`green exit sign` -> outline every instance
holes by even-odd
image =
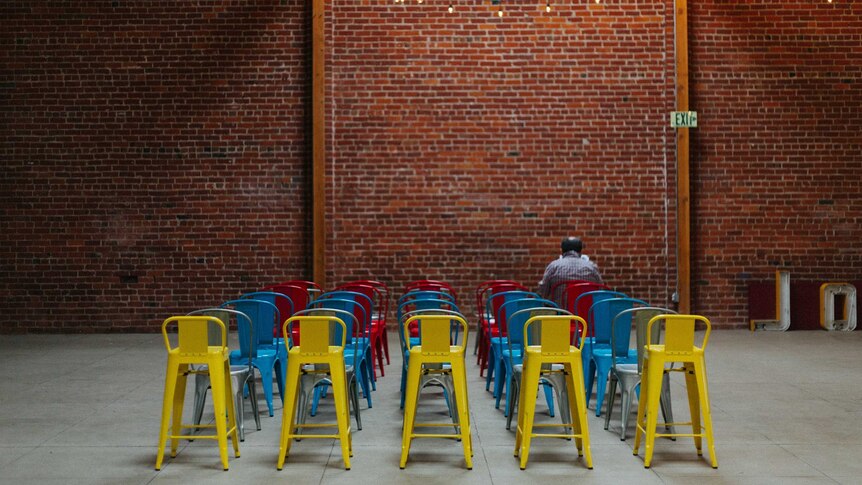
[[[676,128],[697,128],[697,112],[693,111],[675,111],[670,114],[671,127]]]

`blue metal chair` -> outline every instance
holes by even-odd
[[[262,385],[270,417],[273,417],[273,392],[272,385],[274,368],[279,385],[279,389],[283,389],[284,377],[278,364],[277,351],[273,348],[262,348],[259,343],[261,338],[251,338],[249,333],[253,331],[254,335],[268,334],[270,343],[273,321],[281,316],[274,304],[262,300],[244,299],[238,299],[223,303],[220,308],[231,308],[247,315],[252,319],[252,326],[245,324],[242,318],[238,322],[239,349],[230,352],[230,365],[246,365],[250,362],[257,369],[261,376]],[[283,403],[283,395],[280,396]]]
[[[278,316],[273,315],[273,319],[276,323],[273,329],[271,338],[267,335],[259,336],[258,341],[261,348],[267,349],[271,348],[276,350],[277,357],[281,370],[281,376],[286,376],[287,366],[287,348],[284,343],[284,338],[281,334],[281,326],[282,322],[289,318],[294,314],[296,309],[293,300],[285,294],[274,291],[258,291],[241,295],[241,299],[253,299],[270,302],[277,308]],[[277,381],[280,395],[283,395],[283,378]]]
[[[620,292],[608,290],[596,290],[583,293],[576,297],[573,306],[568,309],[588,322],[589,335],[585,336],[581,350],[581,354],[584,376],[584,380],[586,388],[586,393],[589,393],[593,382],[592,372],[590,370],[592,355],[592,347],[595,339],[593,335],[594,331],[593,327],[593,323],[588,320],[589,310],[593,303],[604,299],[613,298],[628,297],[628,295]]]
[[[345,359],[350,360],[356,354],[358,380],[369,407],[372,407],[371,391],[375,386],[373,379],[373,370],[370,358],[371,354],[370,319],[363,303],[364,299],[370,300],[367,296],[359,293],[346,291],[331,291],[323,294],[309,304],[309,308],[326,308],[346,311],[356,316],[354,320],[347,322],[347,345],[345,349]],[[318,392],[315,396],[315,402],[312,406],[312,415],[316,414],[316,402],[320,396]],[[340,329],[336,329],[336,336],[340,338]]]
[[[643,306],[650,306],[644,301],[632,298],[611,298],[594,302],[589,311],[588,321],[594,329],[594,341],[592,347],[591,368],[588,372],[589,377],[596,376],[596,416],[600,416],[609,374],[615,358],[618,363],[637,363],[637,349],[630,349],[631,321],[631,314],[627,313],[622,316],[615,327],[613,325],[614,317],[625,310]],[[585,386],[586,394],[590,395],[592,388],[592,381],[589,388]],[[612,340],[617,349],[611,349]],[[587,396],[587,406],[589,403],[589,396]],[[614,333],[612,338],[612,328]]]
[[[489,330],[491,344],[489,350],[489,366],[486,375],[486,390],[489,390],[491,380],[494,380],[493,396],[497,398],[501,395],[505,377],[502,373],[505,372],[502,354],[504,349],[507,345],[506,335],[508,330],[506,320],[507,313],[499,311],[506,302],[525,298],[541,298],[536,292],[516,290],[496,293],[489,295],[486,305],[486,309],[491,312],[492,318],[488,319],[491,326]],[[494,338],[494,334],[499,335]]]

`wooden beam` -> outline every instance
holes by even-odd
[[[312,0],[312,140],[313,149],[312,160],[312,224],[313,228],[312,245],[312,255],[313,277],[314,281],[324,288],[326,287],[326,228],[326,202],[325,191],[326,187],[325,166],[325,31],[324,0]]]
[[[678,223],[677,238],[678,269],[677,280],[679,303],[679,311],[686,314],[691,312],[691,284],[690,211],[689,128],[677,128],[677,219]],[[676,107],[677,111],[689,111],[688,56],[687,0],[675,0],[675,39]]]

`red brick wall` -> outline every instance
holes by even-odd
[[[218,303],[260,284],[307,273],[307,174],[303,163],[309,152],[304,123],[310,93],[306,2],[228,2],[80,1],[68,2],[20,1],[0,4],[0,159],[4,160],[0,188],[0,316],[3,332],[70,331],[152,331],[168,315]]]
[[[544,2],[505,2],[504,18],[486,1],[455,2],[456,13],[447,13],[447,3],[337,2],[331,9],[329,60],[330,198],[329,280],[338,282],[373,274],[401,291],[406,281],[427,277],[452,282],[465,297],[465,309],[472,316],[472,290],[485,279],[512,278],[534,287],[548,262],[558,255],[561,236],[581,235],[608,282],[634,295],[666,305],[675,283],[674,210],[666,205],[674,200],[673,141],[666,114],[673,107],[673,13],[666,1],[557,4],[546,14]]]
[[[699,112],[699,127],[693,136],[692,181],[694,229],[694,309],[725,325],[747,326],[747,287],[751,280],[773,280],[775,268],[789,269],[792,281],[858,280],[862,274],[862,35],[862,4],[840,0],[780,2],[760,1],[737,2],[715,1],[690,2],[692,106]]]
[[[216,303],[269,282],[308,275],[310,64],[309,3],[293,0],[238,2],[106,2],[6,2],[0,5],[0,317],[3,331],[149,331],[172,313]],[[408,280],[427,277],[451,281],[460,291],[472,316],[472,289],[484,279],[513,278],[534,286],[564,235],[579,234],[610,284],[657,304],[667,304],[675,285],[675,144],[666,113],[673,109],[673,9],[670,0],[555,3],[549,15],[541,2],[506,2],[502,19],[486,1],[457,2],[450,16],[444,3],[406,4],[366,0],[327,5],[327,68],[328,282],[334,284],[360,277],[378,277],[399,292]],[[690,1],[692,106],[701,116],[692,138],[694,308],[721,326],[745,326],[747,281],[771,278],[775,266],[790,266],[796,278],[850,278],[862,272],[860,170],[861,7],[842,1],[766,2]]]

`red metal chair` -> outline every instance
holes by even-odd
[[[391,292],[386,284],[377,280],[357,280],[352,283],[374,286],[378,298],[375,304],[376,306],[375,313],[372,317],[372,327],[377,326],[381,327],[384,336],[382,339],[383,353],[385,356],[387,365],[390,364],[390,358],[388,340],[385,333],[388,326],[388,319],[391,297]]]
[[[496,311],[499,307],[499,302],[496,308],[490,308],[486,305],[490,297],[495,294],[507,291],[529,291],[526,287],[516,282],[505,280],[498,280],[498,282],[489,284],[483,291],[478,294],[477,298],[482,300],[482,306],[484,318],[480,322],[479,337],[482,341],[479,346],[477,363],[480,367],[480,377],[483,375],[489,364],[488,360],[491,341],[491,337],[500,337],[498,327],[494,325],[494,316]]]
[[[379,368],[381,372],[381,377],[385,376],[384,365],[383,360],[384,356],[383,347],[383,341],[385,337],[385,327],[379,324],[375,326],[373,317],[370,321],[371,354],[372,364],[376,364]],[[371,307],[380,299],[378,291],[374,286],[367,284],[363,284],[356,282],[350,282],[338,286],[335,291],[350,291],[359,293],[368,297],[368,301],[364,300],[360,301],[364,307],[366,315],[373,315],[377,309]],[[376,369],[372,366],[376,379]]]
[[[302,285],[283,283],[265,287],[260,291],[270,291],[283,294],[289,297],[293,304],[292,312],[288,310],[287,305],[279,299],[276,303],[278,308],[281,313],[282,322],[277,326],[275,338],[284,338],[281,334],[283,322],[293,316],[295,312],[306,309],[311,299],[311,297],[306,287]],[[293,345],[299,345],[299,330],[297,325],[293,330]]]

